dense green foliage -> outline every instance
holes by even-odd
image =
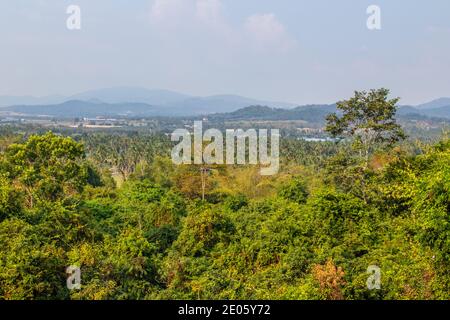
[[[41,136],[31,136],[22,143],[10,144],[1,155],[0,201],[0,297],[4,299],[164,299],[182,298],[195,299],[448,299],[450,290],[450,191],[450,144],[448,139],[416,155],[399,148],[395,152],[374,154],[367,168],[347,147],[321,161],[323,168],[288,165],[277,180],[258,180],[252,168],[230,168],[216,177],[219,182],[211,185],[206,201],[200,201],[197,195],[184,191],[183,184],[198,181],[198,172],[172,166],[169,159],[156,158],[140,173],[135,172],[118,187],[108,172],[95,165],[85,156],[83,145],[71,139],[49,133]],[[66,288],[65,267],[78,264],[82,271],[82,289],[70,291]],[[382,271],[381,290],[367,290],[368,265],[378,265]],[[233,175],[246,175],[262,186],[261,196],[247,192],[245,185]]]
[[[335,142],[310,142],[286,138],[281,145],[281,170],[277,176],[262,177],[255,166],[214,166],[202,180],[200,166],[174,166],[168,156],[171,144],[166,136],[117,133],[75,135],[71,137],[50,133],[27,136],[0,134],[0,299],[450,299],[450,140],[444,136],[439,143],[431,145],[409,140],[395,145],[373,145],[363,157],[355,140]],[[66,285],[68,266],[79,266],[81,270],[81,290],[69,290]],[[381,288],[369,290],[366,283],[369,276],[367,270],[373,264],[381,269]],[[400,129],[394,122],[381,131]],[[202,201],[202,185],[206,191]]]

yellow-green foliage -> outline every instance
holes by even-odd
[[[205,200],[201,201],[202,193],[199,167],[176,167],[163,155],[136,157],[136,149],[129,145],[135,143],[148,151],[161,149],[161,140],[141,142],[138,138],[117,138],[128,158],[112,160],[100,145],[112,148],[106,137],[88,142],[90,152],[86,158],[82,143],[49,133],[4,148],[0,157],[0,299],[450,299],[450,144],[448,139],[417,154],[400,149],[379,151],[366,163],[344,146],[313,144],[286,143],[289,159],[282,158],[283,170],[275,177],[261,177],[255,167],[213,166],[205,181]],[[67,290],[65,268],[71,265],[81,267],[82,288],[74,291]],[[372,291],[367,288],[367,267],[373,264],[381,268],[381,289]],[[122,171],[120,187],[113,183],[109,169]],[[308,161],[300,163],[296,155],[309,155]],[[94,142],[99,144],[99,150],[93,150]]]

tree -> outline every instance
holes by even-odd
[[[70,138],[61,137],[50,132],[41,136],[33,135],[23,144],[11,144],[6,151],[4,159],[4,164],[5,168],[8,172],[8,178],[14,180],[27,195],[27,201],[28,207],[33,207],[34,199],[42,199],[54,201],[80,192],[87,183],[88,179],[87,168],[81,160],[85,157],[83,145]]]
[[[281,188],[278,192],[278,195],[283,198],[287,200],[293,201],[299,203],[305,203],[308,196],[308,193],[307,188],[305,182],[299,179],[293,179],[290,183],[283,186]]]
[[[368,163],[369,157],[377,145],[382,144],[391,145],[405,138],[405,134],[401,128],[396,122],[395,117],[399,98],[388,99],[390,90],[383,88],[377,90],[373,89],[368,92],[364,91],[355,91],[354,97],[337,103],[337,107],[342,113],[341,117],[336,112],[327,116],[327,122],[326,131],[330,133],[333,137],[342,137],[349,136],[354,138],[354,147],[359,150],[361,157],[364,157],[366,168]]]

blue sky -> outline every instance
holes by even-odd
[[[114,86],[136,86],[173,90],[196,95],[203,95],[231,93],[257,98],[300,103],[330,103],[350,96],[354,90],[387,87],[406,104],[415,104],[443,96],[450,96],[450,0],[421,1],[417,0],[376,1],[354,0],[318,0],[312,1],[290,0],[16,0],[0,0],[0,95],[32,95],[71,94],[86,90]],[[366,8],[373,3],[381,8],[381,30],[371,31],[366,28]],[[66,9],[71,3],[81,7],[81,30],[67,30],[66,25]]]

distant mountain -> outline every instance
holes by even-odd
[[[433,118],[445,118],[450,119],[450,105],[446,105],[448,106],[444,106],[435,108],[421,108],[408,106],[404,106],[400,107],[397,113],[399,116],[403,116],[418,115]]]
[[[324,122],[326,116],[330,113],[337,111],[335,103],[331,105],[311,105],[301,106],[291,109],[273,108],[266,106],[249,106],[230,113],[221,113],[208,116],[211,120],[302,120],[312,122]]]
[[[216,95],[204,97],[195,97],[176,92],[165,90],[152,90],[135,87],[115,87],[88,91],[65,98],[60,96],[40,97],[16,97],[8,96],[0,97],[0,106],[10,106],[1,108],[0,111],[32,115],[46,115],[54,117],[78,117],[117,116],[122,115],[147,117],[152,116],[195,116],[206,115],[220,119],[241,119],[288,120],[303,120],[313,122],[323,122],[327,114],[337,111],[335,104],[325,105],[309,105],[297,107],[293,104],[281,102],[266,101],[248,98],[236,95]],[[413,115],[440,118],[450,118],[450,98],[441,98],[415,107],[411,106],[401,106],[398,111],[398,116]]]
[[[26,105],[49,104],[54,104],[63,102],[66,99],[62,96],[58,96],[57,95],[53,96],[40,97],[26,96],[0,96],[0,107],[4,107],[14,105]]]
[[[111,104],[128,102],[139,103],[144,103],[152,105],[165,105],[183,101],[192,97],[191,96],[167,90],[152,90],[136,87],[114,87],[112,88],[107,88],[83,92],[72,96],[67,99],[72,100],[80,100],[87,101],[95,99]]]
[[[397,111],[397,115],[400,116],[412,114],[420,114],[420,109],[419,111],[416,107],[408,106],[400,106]]]
[[[245,120],[249,121],[254,120],[302,120],[310,122],[324,123],[328,114],[338,111],[335,104],[331,104],[329,105],[311,105],[301,106],[291,109],[272,108],[265,106],[251,106],[243,108],[233,112],[225,113],[219,113],[207,116],[210,120]],[[432,118],[446,118],[450,119],[450,106],[424,110],[420,110],[414,107],[408,106],[403,106],[398,109],[397,116],[400,118],[407,118],[422,119],[427,117]]]
[[[416,107],[416,108],[421,109],[433,109],[440,108],[448,106],[450,106],[450,98],[447,98],[443,97],[445,98],[440,98],[427,103],[421,104],[417,106]]]
[[[295,106],[294,104],[279,102],[274,102],[258,100],[235,95],[213,95],[215,96],[201,97],[195,97],[191,98],[171,104],[166,105],[168,111],[169,109],[173,114],[182,115],[194,115],[218,113],[223,113],[232,112],[253,105],[262,105],[271,107],[286,108],[291,108]]]
[[[111,104],[97,101],[91,102],[76,100],[71,100],[60,104],[50,105],[20,105],[3,108],[2,110],[13,113],[38,116],[48,116],[62,118],[91,117],[96,117],[103,116],[107,117],[128,116],[154,116],[162,114],[162,110],[143,103],[121,103]]]
[[[279,117],[284,114],[290,114],[289,110],[282,109],[278,108],[272,108],[267,106],[253,105],[255,106],[250,106],[228,113],[222,113],[216,114],[210,117],[222,118],[226,120],[252,119],[267,119],[277,117]]]
[[[449,118],[450,120],[450,105],[445,106],[429,109],[421,110],[421,114],[423,114],[432,117]]]
[[[68,98],[58,97],[50,99],[27,97],[22,98],[18,97],[11,98],[5,97],[0,97],[0,106],[13,106],[12,108],[2,109],[5,111],[20,110],[21,113],[32,114],[43,114],[54,116],[68,116],[59,110],[66,110],[67,106],[71,106],[70,114],[79,117],[86,116],[86,111],[91,115],[93,110],[101,110],[102,114],[109,110],[102,110],[102,103],[106,109],[108,104],[113,105],[114,114],[124,114],[128,112],[127,108],[134,104],[144,104],[152,106],[153,110],[158,110],[158,115],[173,116],[188,116],[204,114],[221,113],[232,112],[251,105],[265,105],[270,107],[287,108],[292,108],[296,106],[290,103],[266,101],[248,98],[236,95],[218,95],[203,97],[196,97],[166,90],[151,90],[143,88],[133,87],[115,87],[88,91],[74,95]],[[146,111],[142,114],[141,110],[136,110],[131,114],[138,115],[147,115]],[[35,106],[39,108],[27,108],[27,106]],[[94,107],[90,104],[98,104]],[[122,106],[125,110],[119,110]]]
[[[290,108],[296,106],[293,104],[258,100],[235,95],[216,95],[204,97],[196,97],[166,90],[151,90],[143,88],[133,87],[115,87],[84,92],[70,97],[71,100],[88,100],[97,99],[107,103],[139,102],[162,107],[166,110],[169,115],[180,115],[178,116],[207,114],[221,112],[230,112],[252,105],[265,105],[273,107]]]
[[[334,112],[339,113],[337,109],[336,104],[331,104],[329,105],[311,105],[301,106],[293,109],[297,116],[302,118],[302,120],[313,122],[319,122],[324,121],[327,115]]]
[[[337,111],[336,104],[324,105],[312,105],[300,106],[292,109],[274,108],[267,106],[255,105],[242,108],[229,112],[213,113],[208,113],[213,109],[205,108],[206,112],[200,114],[201,108],[196,108],[194,112],[189,108],[179,109],[174,107],[164,106],[153,106],[143,103],[106,103],[96,99],[91,99],[90,101],[72,100],[63,103],[50,105],[20,105],[3,108],[0,110],[12,114],[17,114],[33,116],[45,116],[61,118],[100,117],[141,117],[164,116],[206,116],[212,120],[300,120],[319,123],[324,123],[327,115]],[[397,113],[398,117],[402,117],[419,119],[424,117],[435,118],[445,118],[450,119],[450,106],[438,108],[421,110],[410,106],[401,106]],[[235,107],[229,108],[233,110]]]
[[[166,106],[153,106],[149,104],[128,102],[120,103],[106,103],[97,99],[90,99],[89,101],[75,100],[70,100],[59,104],[39,105],[17,105],[1,108],[0,111],[4,113],[13,113],[32,116],[47,116],[61,118],[88,117],[107,116],[149,117],[154,116],[160,116],[183,117],[199,115],[208,115],[214,112],[225,110],[235,110],[239,109],[241,105],[246,103],[237,101],[233,104],[226,101],[218,102],[217,100],[213,102],[201,104],[192,103],[182,106],[178,105]],[[273,112],[270,114],[281,116],[280,110],[290,111],[285,109],[277,109],[278,113]],[[250,104],[253,100],[247,100]]]
[[[111,104],[119,104],[142,103],[157,107],[166,115],[175,116],[183,116],[215,113],[224,112],[231,112],[252,105],[265,105],[270,107],[287,108],[294,108],[296,105],[289,103],[258,100],[235,95],[217,95],[202,97],[197,97],[167,90],[152,90],[136,87],[114,87],[82,92],[66,98],[60,96],[39,98],[33,97],[0,97],[0,107],[13,106],[20,106],[23,108],[27,105],[38,105],[42,107],[46,105],[60,104],[64,102],[73,101],[80,101]],[[52,107],[49,107],[48,111],[53,111]]]

